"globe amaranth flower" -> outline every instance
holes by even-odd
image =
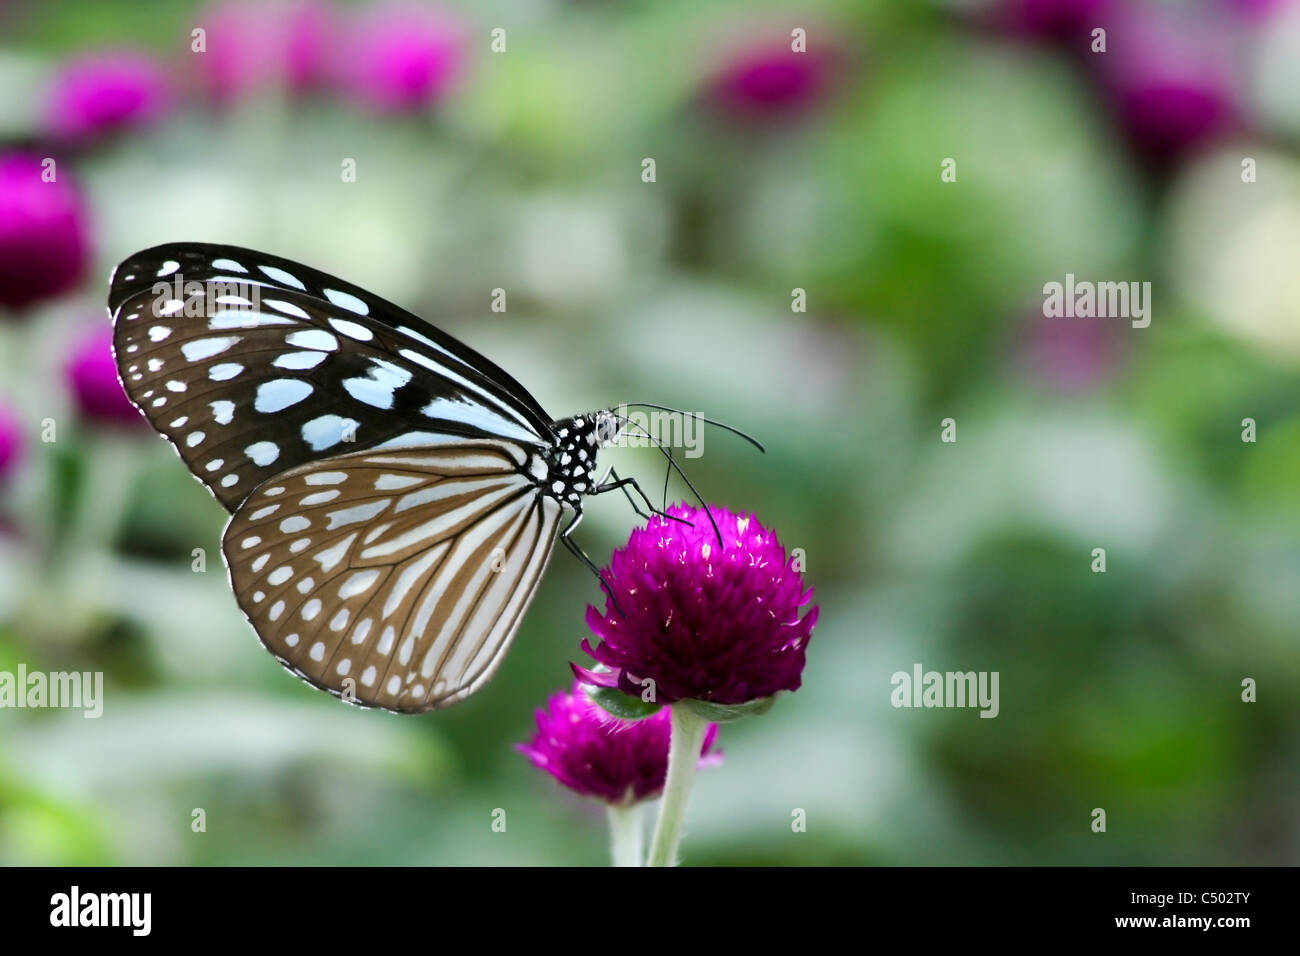
[[[85,209],[80,193],[69,180],[67,170],[61,165],[48,165],[41,157],[23,153],[0,153],[0,307],[22,309],[42,299],[60,294],[75,286],[82,277],[89,261],[89,240]]]
[[[299,95],[322,85],[330,75],[329,62],[333,56],[334,22],[329,6],[317,0],[285,0],[269,3],[250,0],[223,0],[209,6],[198,20],[206,31],[205,52],[193,55],[211,99],[220,106],[227,106],[265,87],[280,87]]]
[[[839,66],[838,53],[822,44],[803,52],[795,52],[788,37],[776,41],[753,44],[729,53],[714,72],[707,85],[706,99],[719,113],[744,121],[760,121],[803,114],[814,109],[825,101],[834,85]]]
[[[1114,322],[1086,321],[1063,317],[1044,317],[1040,309],[1013,327],[1014,343],[1011,350],[1020,369],[1030,378],[1054,390],[1065,392],[1087,391],[1101,386],[1113,379],[1122,367],[1127,356],[1127,342],[1122,330]]]
[[[662,791],[666,778],[671,729],[669,712],[663,708],[647,718],[631,722],[613,717],[593,702],[577,683],[571,693],[559,692],[550,697],[547,707],[536,712],[537,730],[530,741],[516,746],[534,765],[550,774],[564,786],[584,796],[592,796],[612,804],[626,804],[655,797]],[[717,735],[717,724],[709,725],[701,751],[700,768],[720,763],[722,754],[713,750]]]
[[[1093,28],[1108,25],[1106,18],[1114,0],[1001,0],[992,10],[993,19],[1017,33],[1060,40],[1074,49],[1087,50]]]
[[[346,64],[338,78],[345,91],[367,108],[383,113],[417,110],[444,99],[460,78],[467,58],[466,38],[460,23],[442,11],[406,3],[390,3],[370,9],[359,15],[342,61]]]
[[[114,52],[106,51],[92,54],[73,60],[63,66],[54,81],[50,94],[46,124],[54,137],[63,141],[83,143],[122,129],[143,126],[162,118],[171,102],[167,80],[161,65],[146,55],[129,51]]]
[[[1123,127],[1140,155],[1159,164],[1173,161],[1232,130],[1240,118],[1240,80],[1236,74],[1227,27],[1191,22],[1155,8],[1133,7],[1117,12],[1108,32],[1108,52],[1094,60]]]
[[[120,382],[112,350],[112,328],[104,326],[90,329],[77,341],[66,365],[68,381],[82,416],[102,424],[136,426],[142,425],[144,420],[139,412],[130,402]]]
[[[721,546],[706,511],[682,504],[671,507],[667,513],[690,521],[692,525],[657,517],[633,532],[626,547],[616,551],[604,577],[618,601],[607,600],[604,614],[589,606],[586,623],[602,641],[594,650],[586,639],[582,649],[611,670],[599,673],[573,665],[583,683],[619,688],[628,694],[642,695],[645,679],[653,680],[655,700],[666,704],[687,698],[727,705],[741,704],[800,687],[807,645],[818,616],[817,606],[799,616],[813,595],[775,535],[751,515],[741,516],[722,508],[711,508],[723,540]]]
[[[0,481],[12,473],[20,460],[24,449],[22,426],[16,414],[6,405],[0,403]]]

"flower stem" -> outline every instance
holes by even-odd
[[[686,809],[697,770],[702,745],[709,723],[681,703],[670,706],[671,722],[671,739],[666,782],[647,866],[671,866],[677,863],[677,849],[681,836]]]
[[[616,867],[638,867],[642,866],[643,848],[643,834],[641,804],[637,803],[623,805],[607,805],[607,812],[610,828],[612,865]]]

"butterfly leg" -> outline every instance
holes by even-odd
[[[693,521],[670,514],[663,510],[654,506],[635,478],[622,478],[611,468],[609,473],[613,480],[608,482],[603,482],[594,489],[591,493],[595,495],[615,490],[622,490],[637,514],[647,520],[651,517],[641,510],[628,489],[629,486],[635,489],[651,513],[658,516],[693,526]]]
[[[583,512],[577,511],[573,519],[559,535],[560,540],[567,549],[595,574],[603,589],[609,597],[618,613],[622,616],[623,612],[612,589],[605,580],[599,569],[580,546],[571,537],[572,533],[582,521]]]

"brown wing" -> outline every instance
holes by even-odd
[[[559,503],[539,493],[536,475],[545,472],[531,450],[508,443],[470,442],[454,445],[355,452],[294,468],[260,485],[239,508],[225,531],[223,545],[236,598],[265,646],[287,667],[314,685],[355,702],[402,712],[421,712],[451,705],[474,692],[490,678],[513,638],[549,558],[560,515]]]

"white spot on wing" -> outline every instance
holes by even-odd
[[[297,305],[293,303],[277,299],[262,299],[263,303],[283,313],[302,319],[309,319],[308,313]]]
[[[209,367],[209,379],[216,381],[225,381],[234,377],[243,371],[243,365],[236,363],[223,363]]]
[[[340,597],[345,600],[367,591],[379,577],[379,570],[369,569],[354,574],[341,585],[338,592]]]
[[[324,294],[331,303],[363,316],[369,315],[368,305],[358,297],[342,291],[330,289],[324,289]]]
[[[302,439],[316,452],[340,443],[345,433],[356,429],[360,423],[356,420],[335,415],[323,415],[302,425]]]
[[[273,266],[259,265],[258,269],[271,279],[294,288],[305,291],[305,286],[299,279],[288,272]]]
[[[347,536],[330,548],[315,555],[315,559],[321,566],[323,571],[330,572],[343,558],[356,537],[356,532]]]
[[[233,419],[233,415],[235,407],[235,402],[227,400],[218,400],[211,403],[210,404],[214,420],[217,424],[225,425],[230,423]]]
[[[330,489],[307,495],[300,500],[300,505],[304,507],[309,507],[325,503],[338,497],[342,493],[337,489]]]
[[[387,508],[389,502],[385,500],[361,503],[338,511],[330,512],[328,516],[330,520],[327,527],[330,531],[353,523],[370,520]]]
[[[337,331],[349,337],[359,341],[369,341],[373,338],[373,334],[370,330],[359,324],[345,319],[330,318],[329,322]]]
[[[376,490],[384,491],[391,490],[397,490],[421,483],[424,479],[418,477],[389,474],[384,474],[375,480],[374,486]]]
[[[303,351],[290,352],[276,358],[271,364],[276,367],[288,370],[306,370],[311,369],[323,362],[326,356],[324,352],[303,350]]]
[[[306,475],[303,479],[305,484],[310,485],[335,485],[341,483],[346,480],[347,475],[343,472],[319,472]]]
[[[260,384],[258,388],[254,406],[257,411],[265,413],[278,412],[307,398],[315,390],[310,383],[297,379],[277,379]]]
[[[288,335],[285,340],[289,345],[299,348],[305,348],[326,351],[333,351],[338,349],[338,339],[330,333],[320,329],[308,329],[294,332]]]
[[[275,443],[267,441],[261,441],[248,446],[245,450],[246,454],[258,465],[264,467],[278,459],[280,451]]]
[[[188,342],[182,345],[181,351],[188,361],[195,362],[214,356],[228,349],[241,339],[236,336],[228,336],[201,339]]]

